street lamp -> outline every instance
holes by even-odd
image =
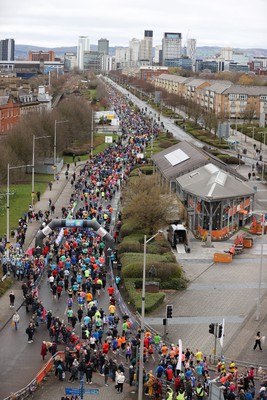
[[[7,252],[7,257],[9,257],[9,253],[10,237],[10,175],[9,171],[12,169],[17,169],[29,167],[32,167],[32,165],[28,165],[12,166],[11,167],[9,163],[7,165],[7,204],[6,202],[7,216],[6,222],[7,224],[6,229],[7,233],[6,231]]]
[[[255,126],[251,127],[246,128],[250,130],[252,129],[252,140],[254,140],[254,132],[256,128]]]
[[[261,286],[262,279],[263,259],[263,246],[264,234],[264,230],[265,224],[264,226],[265,218],[265,213],[260,211],[256,212],[254,211],[251,213],[261,215],[262,230],[261,235],[261,245],[260,262],[259,275],[258,290],[258,294],[256,302],[256,320],[258,321],[260,317],[260,306]]]
[[[34,199],[35,189],[35,185],[34,180],[35,182],[34,176],[35,170],[34,172],[35,164],[35,140],[39,139],[48,138],[52,136],[45,136],[35,137],[35,135],[33,135],[33,146],[32,163],[32,194],[31,199],[32,211],[34,208]]]
[[[266,135],[266,131],[262,132],[258,132],[264,135],[264,144],[263,148],[262,161],[261,165],[262,171],[262,176],[261,178],[263,182],[264,178],[264,163],[265,147]],[[261,151],[262,149],[262,142],[261,140],[260,149]]]
[[[53,160],[54,166],[54,179],[55,181],[56,173],[56,154],[57,138],[57,134],[56,127],[57,129],[57,124],[61,123],[65,123],[70,121],[68,120],[59,121],[55,120],[54,131],[54,156]]]
[[[94,112],[92,108],[92,114],[91,119],[92,117],[91,126],[91,152],[90,150],[91,160],[93,157],[93,138],[94,122]]]
[[[144,243],[143,264],[143,270],[142,291],[141,313],[141,333],[140,337],[139,358],[139,367],[138,388],[138,400],[142,400],[143,398],[143,374],[144,362],[143,358],[144,348],[144,330],[145,308],[145,290],[146,268],[146,249],[147,249],[146,245],[157,236],[157,235],[162,233],[162,231],[158,231],[158,232],[148,239],[146,235],[144,235]]]

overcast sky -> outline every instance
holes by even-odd
[[[91,44],[96,44],[99,38],[108,38],[111,46],[128,46],[129,40],[134,38],[143,39],[145,29],[153,30],[154,34],[153,46],[161,43],[164,32],[181,32],[184,44],[187,38],[197,38],[197,46],[213,46],[251,48],[267,48],[267,0],[201,0],[97,0],[48,0],[41,2],[34,0],[13,0],[11,1],[0,1],[0,39],[14,38],[16,44],[23,44],[50,47],[70,46],[77,45],[78,36],[89,36]]]

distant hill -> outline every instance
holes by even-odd
[[[45,51],[54,50],[56,57],[63,57],[64,53],[69,52],[77,53],[77,46],[73,46],[52,48],[38,47],[40,46],[23,45],[15,44],[15,59],[28,59],[28,51]],[[215,56],[216,54],[220,54],[222,47],[203,46],[201,47],[197,47],[197,58],[202,58]],[[267,56],[267,49],[243,49],[235,48],[232,50],[236,51],[241,52],[250,56]],[[110,55],[115,55],[116,46],[114,47],[110,47]],[[92,44],[91,46],[91,50],[96,51],[99,46]]]

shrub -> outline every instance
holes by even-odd
[[[125,221],[122,224],[120,232],[121,239],[122,238],[129,235],[134,232],[135,229],[134,228],[129,222]]]
[[[0,296],[1,296],[12,286],[13,282],[12,278],[7,278],[3,281],[0,280]]]
[[[141,312],[141,290],[136,290],[135,284],[135,280],[133,279],[128,279],[124,282],[128,297],[128,302],[133,308],[139,312]],[[145,304],[145,312],[148,313],[152,312],[154,310],[158,307],[163,303],[165,297],[164,293],[158,292],[160,293],[146,293]]]

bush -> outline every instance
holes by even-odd
[[[128,297],[128,301],[135,311],[136,310],[141,313],[141,290],[136,290],[135,284],[135,280],[133,279],[128,279],[124,281],[124,282]],[[165,294],[160,292],[158,293],[146,293],[145,302],[145,312],[148,313],[152,312],[154,310],[162,304],[165,298]]]
[[[163,140],[160,142],[160,147],[164,149],[169,148],[172,144],[169,142],[171,141]]]
[[[0,280],[0,297],[12,286],[13,282],[12,278],[7,278],[3,281]]]
[[[131,235],[135,230],[135,229],[129,222],[125,221],[122,224],[120,232],[121,239],[122,238],[126,236]]]
[[[148,276],[149,271],[152,265],[156,268],[157,274],[156,278],[162,281],[171,279],[175,277],[179,278],[183,276],[183,272],[179,265],[173,262],[164,261],[164,256],[152,255],[147,255],[146,270],[146,276]],[[125,261],[125,254],[121,255],[120,259],[122,264],[122,276],[125,278],[142,278],[143,270],[143,262],[142,257],[137,257],[137,254],[131,253],[126,255],[131,258],[131,259],[126,266]]]

